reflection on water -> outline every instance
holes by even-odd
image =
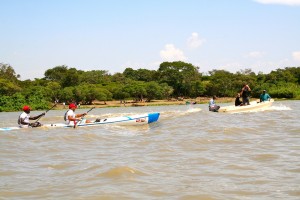
[[[179,199],[183,200],[202,199],[210,200],[221,199],[300,199],[300,130],[299,119],[300,101],[283,101],[274,103],[272,107],[262,112],[240,113],[232,114],[207,112],[207,105],[195,105],[144,107],[109,108],[95,109],[87,115],[92,119],[103,118],[152,112],[160,112],[161,116],[157,123],[139,127],[123,127],[110,124],[96,127],[84,127],[75,129],[57,128],[27,129],[15,131],[0,132],[0,199]],[[12,113],[0,113],[1,127],[15,126],[19,112]],[[39,121],[46,123],[62,122],[64,111],[50,111]]]

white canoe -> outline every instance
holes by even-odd
[[[80,124],[79,123],[76,127],[98,126],[100,125],[107,124],[127,125],[140,125],[149,124],[155,122],[159,119],[160,113],[150,113],[146,114],[143,114],[130,116],[116,117],[109,118],[105,119],[102,119],[98,122]],[[46,124],[36,128],[44,128],[42,127],[50,128],[55,127],[70,128],[74,128],[74,126],[72,125],[67,125],[63,123],[56,123],[52,124]],[[8,131],[12,130],[23,129],[24,128],[16,127],[9,127],[5,128],[0,128],[0,131]]]
[[[274,101],[272,98],[270,101],[261,102],[253,101],[250,102],[250,105],[244,106],[237,106],[231,105],[233,106],[229,106],[219,107],[221,108],[217,111],[220,112],[231,112],[229,113],[244,112],[255,111],[262,110],[271,106]]]

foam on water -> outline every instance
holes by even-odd
[[[278,110],[279,111],[292,110],[291,108],[285,105],[281,104],[280,105],[274,106],[272,106],[266,109],[267,110]]]

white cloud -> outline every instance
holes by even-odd
[[[198,33],[194,32],[193,32],[191,36],[189,37],[187,41],[187,45],[191,48],[197,48],[202,45],[205,41],[205,39],[203,39],[199,38]]]
[[[266,4],[279,4],[284,5],[295,6],[300,5],[300,0],[253,0],[259,3]]]
[[[249,52],[246,56],[246,57],[251,58],[262,58],[265,54],[265,52],[255,51],[251,51],[253,52]]]
[[[183,51],[182,51],[174,46],[173,44],[167,44],[166,46],[165,44],[165,49],[160,51],[160,54],[161,58],[165,61],[171,61],[169,62],[176,61],[182,61],[187,59],[184,55]]]
[[[296,52],[293,52],[292,55],[294,60],[300,62],[300,51]]]

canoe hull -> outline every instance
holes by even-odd
[[[272,98],[270,101],[260,102],[254,101],[250,102],[250,105],[244,106],[229,106],[219,107],[221,108],[217,111],[220,112],[227,112],[231,113],[242,112],[246,112],[262,110],[271,106],[274,101]]]
[[[98,126],[100,125],[109,124],[110,124],[134,126],[149,124],[158,121],[160,114],[161,113],[148,113],[148,114],[119,117],[108,118],[106,119],[102,119],[98,122],[88,123],[82,124],[78,124],[76,127]],[[46,124],[42,126],[41,127],[53,128],[57,127],[68,128],[72,128],[75,126],[71,125],[67,125],[63,123],[56,123],[52,124]],[[24,129],[25,128],[15,127],[9,127],[5,128],[0,128],[0,131],[7,131],[20,129]],[[41,128],[40,127],[36,127],[39,128]]]

